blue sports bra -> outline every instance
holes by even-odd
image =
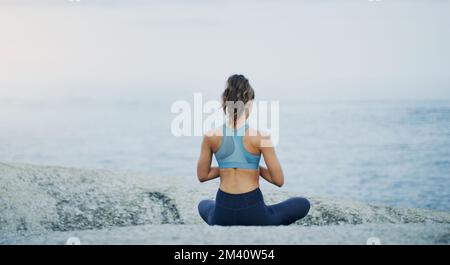
[[[223,125],[222,134],[222,141],[219,149],[215,152],[215,156],[220,168],[228,168],[251,169],[258,170],[261,155],[256,155],[249,152],[245,149],[243,142],[243,137],[245,133],[248,128],[247,122],[245,125],[237,129],[231,128],[225,124]]]

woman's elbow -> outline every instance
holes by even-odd
[[[277,177],[273,179],[273,182],[276,186],[281,187],[284,185],[284,176],[281,172],[281,174],[277,175]]]
[[[208,174],[204,174],[199,172],[197,173],[197,177],[199,181],[200,182],[202,182],[200,183],[207,181],[208,179]]]
[[[271,176],[271,182],[275,185],[279,187],[282,187],[284,184],[284,176],[281,166],[274,166],[271,168],[269,168],[270,178]]]
[[[284,184],[284,180],[280,180],[273,183],[275,184],[275,185],[279,187],[282,187]]]

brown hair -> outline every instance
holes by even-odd
[[[234,128],[236,124],[238,118],[243,114],[245,109],[244,106],[247,102],[254,99],[255,95],[254,91],[246,77],[242,75],[234,74],[228,78],[225,89],[222,95],[222,106],[224,113],[230,112],[231,112],[230,108],[232,108]]]

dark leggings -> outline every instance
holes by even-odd
[[[233,225],[289,225],[306,216],[310,208],[310,204],[308,200],[304,198],[298,197],[291,198],[280,203],[269,206],[265,205],[261,191],[258,188],[250,192],[239,194],[232,194],[224,192],[219,189],[216,196],[216,201],[212,200],[203,200],[199,203],[198,208],[199,214],[206,223],[210,225],[222,225],[226,226]]]

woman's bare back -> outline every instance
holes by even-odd
[[[259,170],[254,170],[234,168],[224,168],[220,170],[220,189],[228,193],[236,194],[243,193],[254,190],[259,187]],[[258,147],[255,146],[254,143],[258,134],[256,131],[249,128],[243,137],[243,141],[244,147],[247,151],[253,154],[259,155],[261,152]],[[219,149],[222,142],[222,129],[218,128],[207,136],[211,138],[210,139],[211,148],[214,153]]]

